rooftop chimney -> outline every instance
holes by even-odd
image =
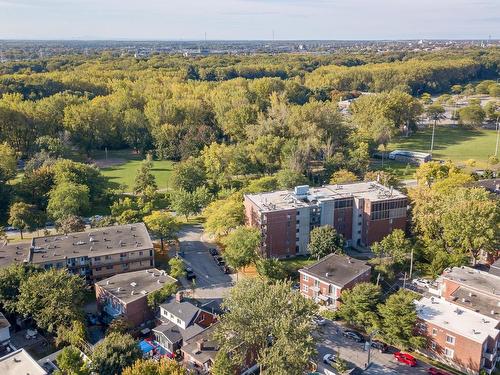
[[[178,302],[182,302],[183,300],[183,294],[180,290],[179,292],[177,292],[175,296],[175,300]]]
[[[203,340],[200,340],[196,342],[198,351],[200,351],[200,353],[203,349]]]

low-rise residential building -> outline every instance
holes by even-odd
[[[176,353],[188,340],[201,333],[217,321],[216,316],[208,312],[197,307],[191,303],[183,299],[182,292],[178,292],[175,297],[171,297],[164,303],[160,305],[160,319],[162,323],[153,329],[153,332],[156,342],[169,353]]]
[[[81,275],[93,282],[120,273],[150,268],[154,267],[154,249],[148,232],[143,222],[134,224],[114,226],[93,229],[87,232],[71,233],[67,235],[55,235],[33,238],[31,243],[17,244],[4,244],[0,249],[0,266],[6,266],[13,263],[30,263],[46,268],[67,268],[71,273]]]
[[[384,186],[376,182],[360,182],[350,184],[328,185],[312,189],[306,185],[296,187],[292,192],[288,190],[245,195],[244,200],[246,221],[247,225],[261,229],[262,235],[261,255],[268,257],[284,258],[307,254],[311,230],[318,226],[331,225],[346,239],[348,246],[359,247],[368,247],[375,242],[379,241],[395,229],[406,230],[407,220],[407,197],[399,191]]]
[[[178,282],[164,271],[154,268],[150,269],[130,272],[115,275],[109,278],[100,281],[95,284],[95,288],[98,310],[106,315],[111,319],[122,317],[134,326],[138,326],[146,321],[154,318],[154,313],[148,305],[147,300],[148,295],[159,290],[168,284],[172,284]]]
[[[316,302],[335,307],[339,307],[339,299],[343,290],[351,288],[358,283],[370,281],[371,271],[371,267],[364,261],[352,258],[344,255],[330,254],[309,266],[299,270],[300,278],[300,290],[303,295],[316,301]]]
[[[454,267],[444,271],[438,280],[438,287],[440,295],[445,299],[455,304],[495,319],[500,319],[500,277],[491,273],[464,266],[460,267]]]
[[[9,322],[1,312],[0,313],[0,351],[10,343],[10,328],[11,326]]]
[[[214,340],[213,336],[217,323],[216,323],[198,334],[186,340],[181,348],[181,351],[183,355],[183,361],[186,368],[195,370],[204,374],[210,373],[210,370],[215,362],[215,358],[219,349],[218,343]]]
[[[8,354],[0,358],[0,375],[47,375],[47,373],[27,352],[23,349],[19,349]]]
[[[495,261],[495,262],[490,265],[489,273],[496,276],[500,276],[500,258]]]
[[[489,374],[497,362],[497,354],[500,343],[499,321],[493,317],[489,317],[467,308],[462,307],[443,298],[425,297],[415,302],[419,320],[418,329],[428,340],[425,354],[467,373],[478,374],[481,369],[485,369]]]

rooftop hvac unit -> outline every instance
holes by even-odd
[[[308,194],[309,190],[309,185],[302,185],[294,187],[294,191],[295,195],[300,196],[304,196]]]

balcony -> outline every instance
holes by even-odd
[[[496,353],[493,353],[489,350],[485,350],[483,353],[483,357],[489,361],[492,362],[494,362],[496,357]]]

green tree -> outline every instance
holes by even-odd
[[[36,273],[32,275],[25,281],[21,283],[19,299],[16,305],[16,310],[25,317],[29,316],[33,318],[37,326],[50,332],[55,332],[60,325],[69,326],[73,320],[82,320],[82,314],[81,307],[83,304],[85,285],[84,280],[78,276],[72,275],[65,270],[60,270],[52,269],[42,273]]]
[[[386,236],[379,242],[374,243],[371,247],[374,253],[381,257],[386,256],[391,257],[392,261],[397,264],[401,264],[406,261],[411,251],[412,247],[410,240],[408,239],[403,231],[399,229],[396,229]]]
[[[206,218],[204,225],[205,230],[210,234],[214,235],[217,237],[222,237],[228,234],[233,229],[244,224],[244,208],[241,195],[237,193],[235,193],[224,199],[215,200],[206,207],[203,213]]]
[[[276,176],[265,176],[260,178],[256,179],[250,181],[247,187],[244,189],[245,193],[252,194],[263,192],[267,192],[277,190],[278,186],[278,182]]]
[[[379,334],[388,344],[407,349],[412,348],[417,349],[421,347],[425,344],[425,339],[415,333],[415,328],[417,321],[417,314],[414,302],[417,297],[415,293],[405,290],[399,290],[397,293],[393,294],[386,300],[384,304],[380,304],[378,308],[381,320]]]
[[[223,352],[231,354],[227,357],[235,369],[244,364],[247,359],[258,361],[262,368],[261,372],[276,375],[299,374],[305,371],[310,361],[316,357],[316,339],[312,334],[313,329],[312,318],[317,308],[311,300],[306,299],[299,293],[294,293],[289,282],[268,283],[264,280],[254,278],[239,281],[231,291],[229,296],[223,303],[226,313],[222,315],[215,334]]]
[[[20,231],[21,239],[23,239],[23,231],[30,230],[30,231],[35,230],[41,227],[45,224],[45,215],[34,205],[27,204],[22,202],[16,202],[10,207],[9,218],[8,223]]]
[[[179,228],[178,220],[169,213],[165,211],[154,211],[149,215],[144,217],[144,222],[150,231],[154,234],[160,237],[161,245],[161,249],[164,249],[164,240],[169,240],[174,239]]]
[[[161,303],[171,296],[176,293],[178,287],[176,283],[167,283],[160,289],[155,291],[148,294],[147,299],[148,306],[154,311],[156,311]],[[171,274],[174,267],[170,264],[171,270]],[[173,274],[179,274],[175,269]],[[176,257],[172,259],[177,259]]]
[[[17,168],[17,159],[15,151],[9,144],[5,143],[0,143],[0,183],[5,183],[9,180],[15,177]]]
[[[136,361],[132,366],[127,367],[123,370],[122,375],[188,375],[188,370],[179,363],[174,360],[168,359],[162,359],[159,361],[148,359],[142,359]]]
[[[56,343],[57,347],[64,343],[69,344],[76,348],[85,349],[85,346],[84,346],[87,335],[85,324],[80,320],[75,320],[71,322],[71,325],[67,326],[61,325],[57,327]]]
[[[220,349],[219,350],[216,355],[214,364],[211,369],[213,375],[234,375],[235,371],[235,367],[230,358],[229,354],[224,351]]]
[[[34,273],[42,271],[42,269],[29,264],[19,264],[15,263],[7,267],[0,269],[0,306],[6,311],[12,314],[17,311],[17,304],[20,294],[20,286],[25,281]]]
[[[353,288],[342,291],[341,298],[341,304],[338,311],[338,315],[343,319],[351,324],[369,331],[377,326],[377,306],[380,301],[381,295],[381,288],[378,286],[371,283],[358,283]]]
[[[87,364],[82,357],[81,351],[72,346],[67,346],[58,354],[56,358],[58,367],[60,371],[55,373],[62,375],[86,375],[90,374],[90,369]]]
[[[192,192],[206,184],[206,175],[204,166],[203,161],[199,158],[195,158],[191,157],[175,165],[172,176],[172,185],[177,189]]]
[[[102,375],[110,375],[121,374],[124,369],[132,365],[138,360],[142,358],[142,353],[133,337],[127,334],[122,334],[115,332],[108,335],[96,345],[91,357],[92,362],[91,365],[92,370]]]
[[[112,320],[107,328],[106,334],[107,332],[108,336],[110,333],[114,333],[125,334],[129,333],[133,327],[133,325],[129,320],[122,316],[121,316]]]
[[[333,184],[338,184],[349,183],[358,181],[358,177],[353,173],[345,169],[340,170],[333,173],[330,179],[330,183]]]
[[[56,222],[56,228],[63,232],[65,234],[76,232],[81,232],[85,230],[85,223],[81,217],[73,215],[69,215],[61,219]]]
[[[296,171],[288,168],[284,168],[279,171],[276,175],[278,182],[278,186],[283,189],[287,189],[302,185],[307,183],[307,180],[302,173]]]
[[[227,264],[233,269],[238,270],[255,262],[260,247],[261,237],[260,229],[241,226],[230,232],[225,238],[221,239],[224,246],[223,257]]]
[[[458,111],[459,119],[459,123],[463,125],[467,125],[474,128],[480,127],[483,123],[486,117],[486,113],[481,107],[480,105],[471,105],[462,108]]]
[[[256,261],[256,266],[258,274],[264,279],[269,281],[273,281],[282,280],[286,279],[288,275],[288,271],[281,261],[275,258],[261,258]]]
[[[170,259],[168,263],[169,263],[170,270],[169,275],[175,279],[179,279],[185,276],[186,274],[185,265],[181,258],[177,257],[175,257]]]
[[[87,186],[68,182],[61,182],[52,189],[49,194],[50,198],[48,202],[47,212],[50,217],[56,220],[61,220],[70,215],[79,216],[87,212],[90,206],[89,199],[89,190]]]
[[[152,188],[157,189],[157,186],[155,178],[151,172],[152,166],[152,162],[148,160],[144,160],[136,174],[134,184],[133,190],[135,194],[142,194],[148,188]]]
[[[184,215],[188,221],[189,216],[194,215],[200,213],[203,208],[210,202],[211,196],[207,188],[203,186],[204,187],[197,187],[195,191],[191,192],[184,190],[178,190],[174,192],[171,196],[172,203],[172,207],[178,215]]]
[[[338,234],[336,230],[332,227],[328,225],[324,225],[326,226],[317,227],[313,229],[310,233],[310,241],[308,246],[308,250],[312,257],[319,259],[331,253],[342,253],[344,249],[344,240],[342,235]]]

